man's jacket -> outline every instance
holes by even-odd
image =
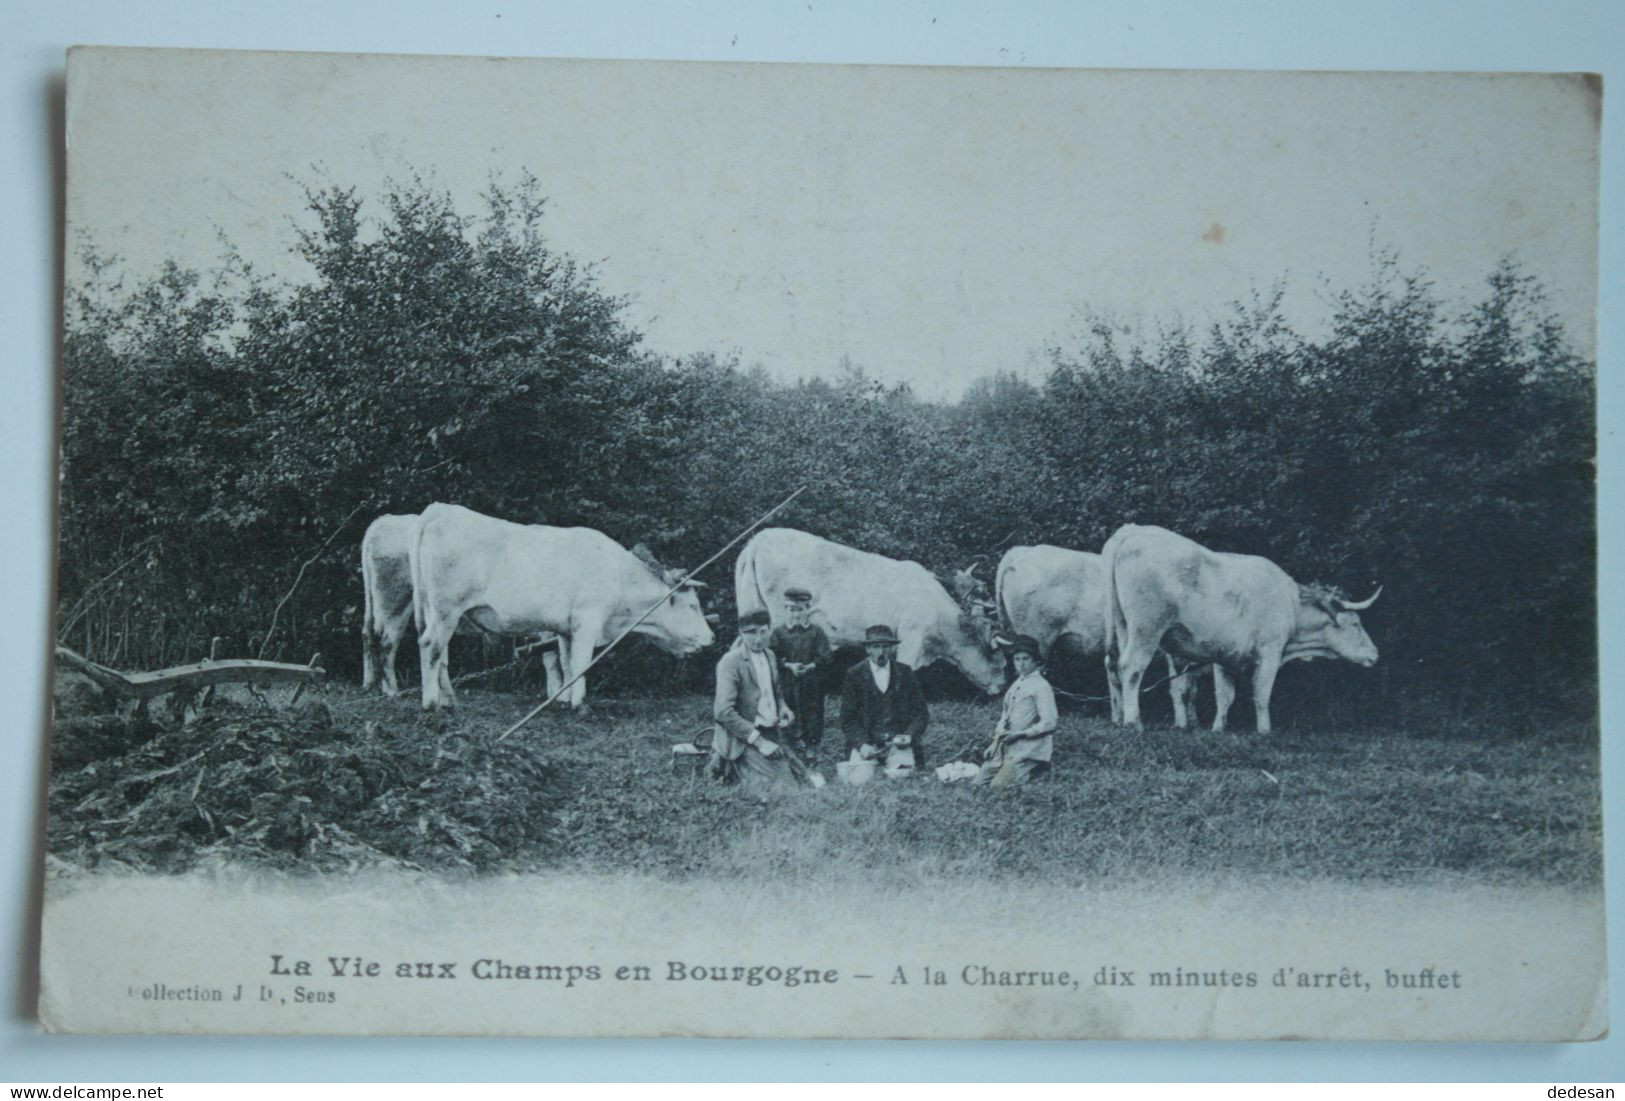
[[[866,743],[882,749],[894,735],[903,734],[912,738],[916,770],[924,768],[923,738],[929,719],[929,712],[912,668],[893,660],[888,688],[884,695],[877,688],[867,659],[849,668],[845,678],[842,697],[841,725],[848,752]]]
[[[767,663],[771,676],[771,685],[759,685],[747,647],[737,645],[723,656],[716,667],[716,687],[713,715],[716,722],[713,735],[713,750],[724,760],[734,760],[744,753],[750,735],[755,729],[761,696],[764,691],[772,692],[773,711],[777,715],[783,702],[776,656],[770,650],[766,651]]]

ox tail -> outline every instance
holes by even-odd
[[[435,507],[432,503],[418,518],[408,542],[408,567],[412,590],[413,620],[419,639],[423,639],[428,603],[430,596],[426,589],[427,572],[424,568],[422,548],[423,536]]]
[[[746,545],[736,561],[735,570],[735,585],[736,609],[739,614],[758,609],[771,611],[767,597],[761,586],[760,572],[757,566],[757,541],[754,537]]]
[[[1104,659],[1112,721],[1119,724],[1125,721],[1127,704],[1119,677],[1120,656],[1119,648],[1128,631],[1119,591],[1116,573],[1116,562],[1121,545],[1133,528],[1127,524],[1117,530],[1108,540],[1102,551],[1104,579],[1102,607]]]
[[[376,591],[378,583],[373,557],[373,532],[370,526],[361,541],[361,575],[363,586],[363,619],[362,624],[363,688],[371,690],[375,686],[380,675],[379,662],[381,656],[380,629],[378,621],[378,599]]]
[[[1118,589],[1115,571],[1116,558],[1122,543],[1132,530],[1132,524],[1121,527],[1109,538],[1102,551],[1104,579],[1103,622],[1103,638],[1108,664],[1115,653],[1118,642],[1126,631],[1127,626]]]
[[[1001,561],[995,576],[995,604],[1001,628],[1006,631],[1014,631],[1013,618],[1007,605],[1007,582],[1009,574],[1015,569],[1008,553]]]
[[[361,542],[361,575],[363,586],[363,623],[362,628],[364,640],[370,640],[377,632],[377,599],[376,595],[377,581],[376,571],[372,559],[372,529],[369,527]]]

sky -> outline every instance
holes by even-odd
[[[555,247],[596,263],[604,290],[631,298],[627,319],[662,354],[733,353],[783,379],[833,374],[845,359],[930,397],[951,397],[989,371],[1034,372],[1046,347],[1067,343],[1089,311],[1151,326],[1181,320],[1203,330],[1233,302],[1285,279],[1289,317],[1306,332],[1324,328],[1332,294],[1370,278],[1373,243],[1430,272],[1446,300],[1470,301],[1500,256],[1515,253],[1546,286],[1582,351],[1593,350],[1598,99],[1584,80],[1559,76],[1244,73],[506,60],[141,51],[78,51],[69,69],[69,240],[88,239],[140,272],[167,257],[206,270],[219,264],[221,234],[265,270],[305,276],[290,250],[306,183],[334,182],[375,196],[386,180],[421,173],[473,213],[487,180],[535,172],[549,201],[546,231]]]

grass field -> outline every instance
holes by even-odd
[[[224,702],[195,720],[97,738],[93,725],[63,723],[54,738],[49,850],[66,865],[175,873],[216,863],[329,871],[388,866],[462,872],[535,871],[807,880],[885,877],[902,885],[965,877],[1085,884],[1198,877],[1218,881],[1517,882],[1586,887],[1601,880],[1601,822],[1597,741],[1580,726],[1518,738],[1494,729],[1282,730],[1269,737],[1153,729],[1137,735],[1081,713],[1063,714],[1050,781],[998,792],[928,779],[791,792],[767,804],[711,782],[690,762],[674,763],[669,749],[708,728],[709,699],[597,699],[589,716],[547,712],[500,745],[495,736],[535,703],[526,696],[465,690],[453,715],[424,716],[411,698],[385,700],[335,686],[318,705],[285,712]],[[990,703],[937,703],[927,741],[929,767],[983,741],[998,713]],[[838,729],[838,700],[830,700],[830,742]]]

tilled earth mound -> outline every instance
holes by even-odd
[[[319,702],[286,713],[224,703],[187,724],[164,727],[104,716],[57,723],[50,799],[49,843],[53,856],[80,867],[124,867],[154,872],[181,872],[216,857],[262,867],[326,871],[381,864],[440,870],[490,871],[529,863],[549,818],[549,767],[530,747],[446,729],[429,718],[387,727],[373,721],[340,722]],[[127,738],[122,752],[107,752],[111,734]]]

